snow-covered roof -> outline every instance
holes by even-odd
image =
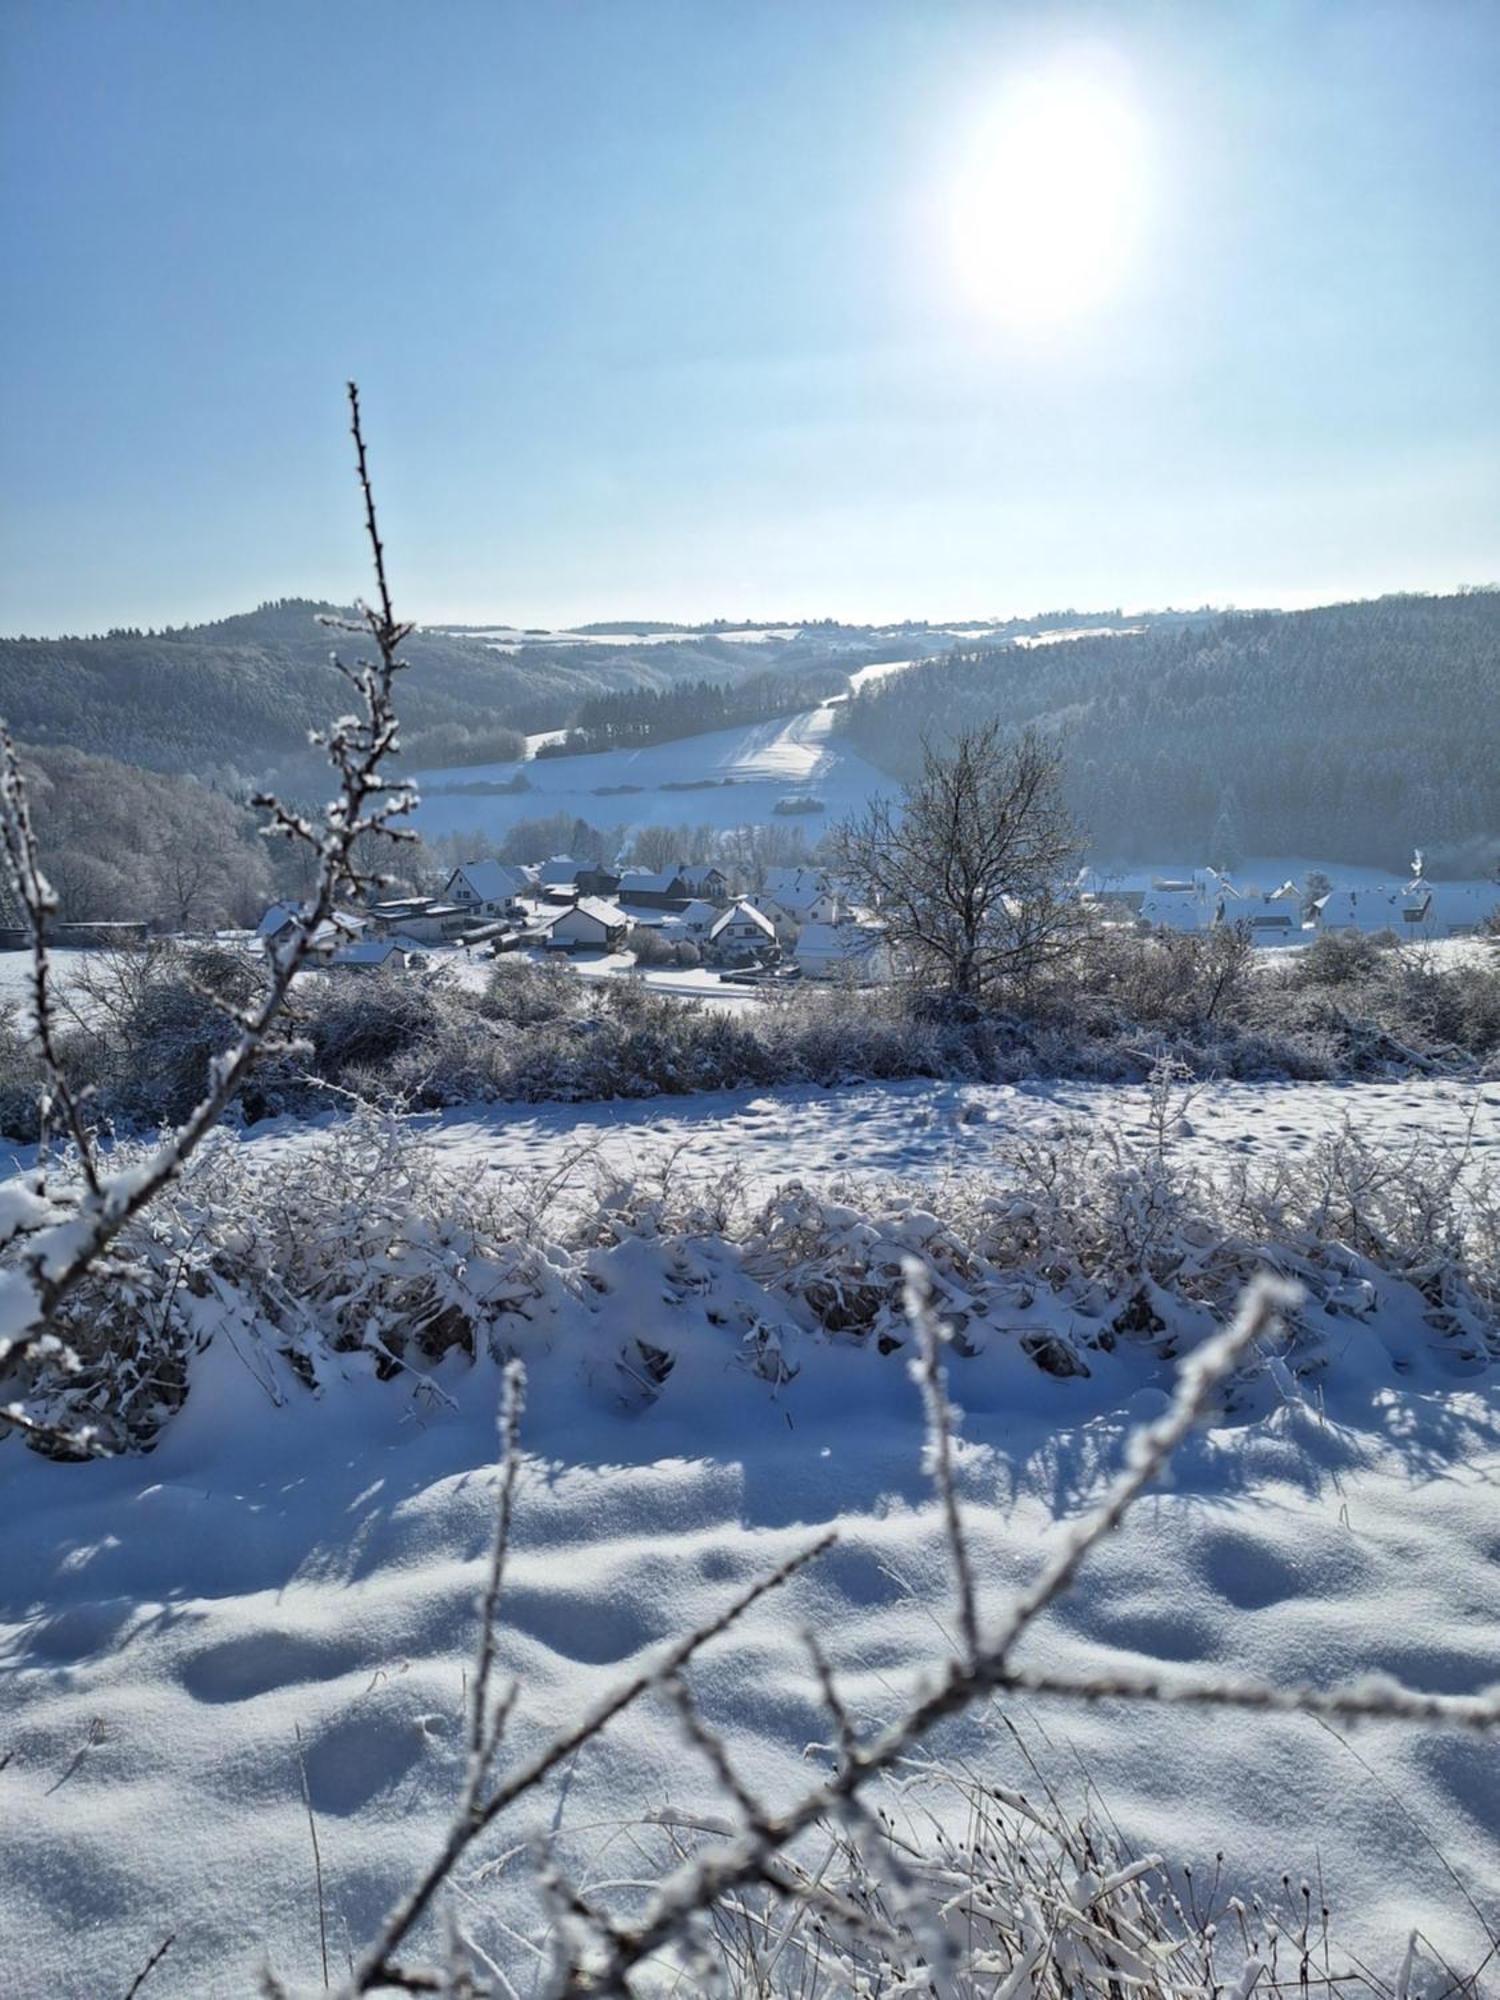
[[[1220,897],[1211,897],[1195,885],[1154,885],[1143,895],[1139,908],[1139,917],[1147,923],[1177,930],[1194,930],[1211,926],[1215,921],[1220,903]]]
[[[627,926],[629,922],[627,914],[615,903],[604,898],[585,896],[579,898],[576,903],[563,910],[552,921],[552,928],[577,914],[589,917],[607,929]]]
[[[716,877],[721,880],[725,880],[723,870],[713,863],[700,863],[682,867],[678,872],[685,886],[693,890],[701,889],[710,878]]]
[[[342,942],[353,941],[369,926],[370,918],[364,913],[347,910],[335,910],[330,917],[324,920],[313,934],[310,948],[313,953],[326,953]],[[264,913],[256,934],[269,945],[274,943],[290,925],[300,922],[304,914],[303,906],[292,903],[274,904]]]
[[[456,882],[461,879],[478,899],[484,901],[498,901],[521,895],[529,885],[528,877],[519,869],[493,860],[483,860],[461,864],[451,873],[443,894],[450,894]]]
[[[680,914],[680,919],[683,925],[689,928],[707,928],[715,922],[720,914],[719,907],[705,900],[698,899],[689,903]]]
[[[594,865],[568,856],[554,856],[542,863],[538,871],[539,880],[545,884],[573,884],[579,872],[588,870]]]
[[[360,966],[382,966],[394,955],[403,956],[409,951],[417,949],[409,940],[387,939],[362,939],[346,945],[334,952],[330,962],[335,965]]]
[[[888,946],[882,927],[849,922],[833,923],[816,922],[805,925],[799,933],[795,955],[804,972],[843,967],[882,979],[889,976]]]
[[[766,894],[791,914],[796,914],[830,891],[828,877],[823,870],[808,865],[771,867],[766,871],[764,888]]]
[[[1479,928],[1500,905],[1500,884],[1465,882],[1429,882],[1424,879],[1401,885],[1381,885],[1335,889],[1317,903],[1322,925],[1329,928],[1353,928],[1372,932],[1390,929],[1400,934],[1438,935]]]
[[[623,897],[633,893],[668,893],[683,879],[678,869],[652,870],[629,868],[622,872],[619,879],[619,892]]]
[[[733,924],[749,925],[759,932],[774,940],[775,933],[773,924],[763,913],[748,902],[740,901],[721,913],[713,924],[709,934],[711,939],[716,939]]]

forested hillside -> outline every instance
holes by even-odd
[[[275,887],[300,888],[299,857],[283,843],[269,844],[260,833],[262,816],[187,777],[164,774],[66,748],[26,751],[23,762],[46,873],[58,895],[63,918],[85,920],[146,920],[161,928],[181,929],[254,922]]]
[[[306,764],[306,733],[342,711],[346,691],[327,663],[336,639],[351,656],[359,640],[332,633],[317,620],[337,607],[285,599],[214,623],[159,632],[115,631],[101,637],[0,640],[0,714],[21,741],[93,751],[157,770],[183,772],[233,788],[250,787],[273,776],[293,785]],[[522,659],[473,637],[422,629],[406,645],[412,669],[402,684],[403,749],[411,767],[499,761],[521,753],[515,733],[563,727],[591,696],[706,677],[725,683],[780,664],[805,665],[814,647],[736,647],[714,638],[658,646],[528,644]]]
[[[912,773],[924,734],[938,742],[991,717],[1063,733],[1073,803],[1088,828],[1096,855],[1117,858],[1207,860],[1232,866],[1242,854],[1300,855],[1400,868],[1414,844],[1461,870],[1492,867],[1500,847],[1500,591],[1478,591],[1443,597],[1402,596],[1293,613],[1233,615],[1199,628],[963,652],[869,686],[841,710],[838,725],[855,748],[898,777]]]

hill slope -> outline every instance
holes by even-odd
[[[232,783],[302,770],[308,730],[327,723],[344,706],[341,684],[329,668],[329,653],[338,636],[317,621],[339,607],[288,599],[209,624],[157,633],[118,631],[101,637],[0,640],[0,711],[20,740],[40,746],[64,745],[155,769]],[[709,633],[669,645],[572,639],[566,633],[498,643],[485,635],[423,628],[405,648],[412,667],[400,690],[406,754],[429,763],[470,763],[518,750],[495,732],[551,730],[568,722],[581,702],[597,694],[704,679],[723,682],[829,657],[830,645],[823,637],[737,644]],[[341,641],[347,658],[359,650],[353,635]]]
[[[1436,858],[1488,869],[1500,847],[1500,591],[1431,598],[1404,596],[1298,612],[1232,616],[1192,630],[1163,628],[1042,647],[1017,644],[966,651],[861,689],[838,718],[845,743],[896,776],[911,772],[925,733],[938,740],[987,719],[1059,730],[1065,736],[1074,801],[1100,854],[1127,857],[1191,856],[1234,865],[1240,852],[1303,854],[1399,868],[1414,841]]]

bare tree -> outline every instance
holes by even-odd
[[[694,837],[681,828],[652,824],[639,827],[632,836],[630,850],[632,866],[657,871],[664,871],[680,865],[691,858],[687,848]]]
[[[1079,930],[1079,907],[1069,885],[1081,852],[1081,835],[1062,798],[1060,749],[1033,732],[1009,741],[994,722],[961,736],[946,754],[924,745],[923,770],[898,801],[879,799],[832,835],[836,867],[879,912],[896,955],[913,973],[951,995],[973,1001],[991,1000],[1005,986],[1024,981],[1070,945]]]

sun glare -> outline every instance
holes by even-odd
[[[1137,261],[1148,190],[1146,135],[1142,118],[1126,91],[1088,73],[1056,69],[1013,84],[980,123],[964,157],[951,196],[952,251],[970,303],[1010,326],[1043,328],[1076,319],[1117,291]]]

